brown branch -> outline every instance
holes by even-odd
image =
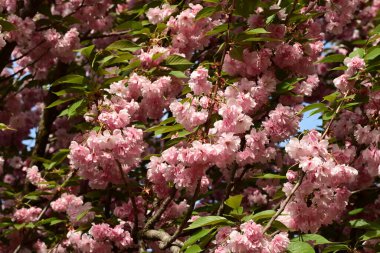
[[[143,238],[150,240],[156,240],[160,241],[159,244],[160,249],[163,249],[166,245],[171,239],[171,236],[167,233],[165,231],[159,230],[154,230],[150,229],[152,230],[148,230],[143,233]],[[172,242],[169,248],[170,248],[171,252],[175,253],[179,253],[183,244],[181,241],[177,240],[173,241],[175,242]]]
[[[155,224],[161,217],[161,216],[164,212],[175,196],[176,190],[175,188],[172,188],[169,196],[164,200],[159,208],[154,214],[146,223],[144,227],[143,231],[145,231],[152,228]]]
[[[122,169],[121,163],[117,160],[116,161],[118,165],[119,171],[121,175],[123,181],[127,190],[127,192],[132,204],[134,219],[134,225],[132,231],[132,235],[134,242],[134,243],[138,243],[138,208],[137,206],[135,197],[133,195],[128,182]]]
[[[302,183],[304,176],[304,174],[303,171],[299,180],[294,186],[290,193],[281,205],[280,207],[275,214],[266,225],[263,230],[263,234],[270,228],[273,223],[281,214],[284,210],[287,205],[290,201],[293,196]]]
[[[32,153],[32,157],[45,157],[46,147],[48,143],[48,139],[51,132],[53,123],[59,114],[59,110],[55,107],[50,108],[45,108],[39,125],[36,139],[36,143]],[[62,76],[66,74],[68,67],[68,65],[62,63],[58,63],[54,74],[52,79],[57,79]],[[47,106],[59,98],[54,93],[54,86],[49,91],[45,101],[44,102]],[[36,165],[39,166],[42,162],[36,162]]]
[[[101,34],[97,34],[89,36],[85,36],[80,39],[84,40],[94,39],[103,38],[116,36],[120,36],[125,35],[130,33],[130,30],[126,30],[128,31],[114,32]]]
[[[305,174],[302,170],[301,172],[301,176],[299,180],[294,186],[287,198],[286,198],[284,202],[281,203],[280,208],[270,220],[264,228],[263,233],[264,233],[270,228],[273,223],[283,211],[288,203],[289,203],[291,199],[297,190],[300,186],[305,175]],[[348,95],[348,93],[346,93],[342,99],[342,100],[335,111],[326,128],[324,132],[321,137],[321,139],[325,138],[332,124],[344,103],[345,99]]]
[[[59,186],[57,192],[56,190],[52,197],[48,202],[44,208],[38,216],[36,221],[34,222],[38,222],[44,215],[48,209],[52,201],[56,199],[56,198],[59,194],[61,189],[65,186],[72,177],[74,175],[75,171],[73,171],[69,173],[67,177],[61,185]],[[20,251],[24,240],[22,240],[12,253],[17,253]],[[28,230],[24,237],[25,238],[28,236],[31,231],[32,230]]]
[[[345,99],[348,95],[348,93],[346,93],[342,99],[342,100],[338,106],[332,117],[327,126],[321,138],[324,139],[327,134],[332,124],[332,123],[335,119],[341,108],[345,101]]]
[[[218,209],[217,214],[219,217],[223,212],[225,204],[224,202],[228,199],[231,193],[231,191],[234,185],[235,181],[235,175],[238,167],[236,163],[235,163],[231,169],[230,180],[226,188],[224,198],[223,198],[221,203]]]
[[[195,205],[195,203],[198,198],[200,190],[200,187],[201,181],[199,180],[196,187],[194,194],[191,200],[190,205],[187,211],[185,216],[180,225],[176,230],[172,237],[171,235],[171,237],[170,240],[165,243],[163,249],[165,249],[173,243],[179,236],[180,235],[187,224],[189,219],[191,218]]]
[[[17,44],[14,42],[10,42],[12,43],[7,43],[0,52],[0,74],[3,70],[10,62],[9,60],[11,56],[13,51]]]

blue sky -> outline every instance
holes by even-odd
[[[315,129],[321,126],[322,125],[322,121],[320,118],[319,120],[320,114],[317,114],[310,116],[310,111],[305,113],[301,122],[300,123],[300,130],[301,132],[305,130]]]

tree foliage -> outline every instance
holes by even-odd
[[[0,232],[0,252],[218,252],[302,253],[317,252],[378,252],[380,234],[379,209],[380,129],[380,47],[379,0],[275,1],[237,0],[169,1],[95,0],[39,1],[0,0],[0,101]],[[322,123],[318,128],[300,132],[299,124],[306,113],[319,116]]]

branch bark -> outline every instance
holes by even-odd
[[[290,193],[285,200],[280,206],[280,207],[275,214],[266,225],[263,230],[263,234],[271,227],[273,223],[281,214],[284,210],[287,205],[290,201],[293,196],[302,183],[304,176],[304,174],[303,171],[299,180],[294,186]]]
[[[191,200],[190,205],[183,220],[180,225],[175,232],[171,237],[170,240],[165,243],[163,249],[165,249],[171,244],[178,238],[185,227],[189,219],[190,219],[195,206],[195,203],[198,197],[200,190],[200,180],[199,180],[196,187],[194,194]]]
[[[159,208],[154,214],[146,223],[144,228],[143,231],[145,231],[154,227],[155,223],[159,220],[161,216],[164,212],[170,203],[174,198],[175,196],[176,190],[174,187],[171,191],[169,196],[164,200]]]
[[[234,185],[235,179],[235,175],[238,167],[236,163],[235,163],[231,171],[230,180],[225,191],[225,194],[223,199],[218,209],[217,214],[219,217],[223,212],[225,204],[224,203],[229,197],[231,193],[231,191]]]
[[[171,236],[167,233],[165,231],[157,230],[152,230],[152,229],[144,232],[143,236],[145,239],[152,240],[156,240],[160,241],[159,244],[160,249],[164,249],[169,241],[171,240]],[[175,242],[172,242],[169,248],[171,252],[175,253],[179,253],[183,244],[181,241],[177,240],[173,241]]]
[[[40,122],[39,124],[38,131],[36,139],[36,143],[32,153],[32,157],[45,157],[46,148],[48,143],[48,138],[50,134],[53,123],[59,114],[59,110],[55,107],[50,108],[45,108]],[[61,76],[66,74],[68,66],[62,63],[58,63],[58,64],[52,79],[56,79]],[[44,101],[47,106],[59,98],[54,94],[52,89],[50,89],[47,96],[45,101]],[[35,165],[40,166],[40,162],[36,162]]]

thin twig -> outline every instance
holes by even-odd
[[[38,222],[44,215],[48,209],[51,203],[58,195],[60,191],[59,190],[55,192],[53,196],[48,202],[47,204],[38,216],[36,221],[34,222]],[[58,189],[60,189],[64,187],[74,174],[75,172],[73,171],[71,172],[70,172],[64,182],[60,185]],[[22,240],[13,252],[14,253],[18,253],[21,249],[23,241],[24,240]],[[29,234],[31,230],[29,230],[24,236],[24,238],[29,235]]]
[[[299,180],[294,186],[290,193],[282,204],[275,214],[266,225],[263,230],[263,234],[270,228],[273,223],[281,214],[284,210],[287,204],[288,204],[295,193],[300,186],[302,182],[304,175],[303,171]]]
[[[175,188],[172,188],[169,196],[164,200],[159,208],[150,219],[149,218],[145,225],[143,231],[145,231],[149,229],[152,229],[155,224],[161,217],[164,212],[175,196],[176,190]]]
[[[211,96],[212,102],[208,110],[208,119],[209,119],[205,126],[204,133],[206,137],[208,133],[212,123],[211,118],[216,101],[218,91],[219,87],[220,89],[222,72],[226,54],[229,49],[230,45],[229,46],[230,36],[230,31],[232,20],[232,16],[234,9],[235,4],[235,0],[233,0],[232,4],[229,11],[227,21],[227,29],[225,37],[225,44],[220,62],[218,66],[217,73],[217,79],[216,83],[213,88]],[[194,133],[197,134],[197,132]]]
[[[44,38],[43,40],[33,47],[21,55],[17,57],[10,60],[9,63],[17,61],[23,58],[33,51],[40,46],[46,42],[46,41]]]
[[[333,115],[326,128],[321,138],[323,139],[327,134],[329,130],[330,126],[331,128],[332,123],[335,119],[341,108],[345,101],[345,99],[348,95],[348,93],[346,93],[341,101]]]
[[[221,202],[217,212],[218,217],[219,216],[223,213],[225,199],[226,200],[228,199],[235,182],[235,176],[237,169],[237,164],[234,164],[232,168],[230,176],[230,180],[226,188],[225,192],[224,197]]]
[[[89,36],[86,36],[81,39],[83,39],[87,40],[88,39],[94,39],[110,37],[116,36],[120,36],[125,35],[131,32],[129,31],[131,30],[126,30],[128,31],[115,32],[100,34],[93,35]]]
[[[127,190],[127,192],[132,204],[134,219],[134,225],[132,231],[132,236],[135,243],[138,243],[138,208],[137,206],[135,197],[133,196],[129,186],[128,182],[122,169],[121,163],[117,160],[116,161],[118,165],[119,171],[121,175],[123,181]]]
[[[201,181],[199,180],[196,187],[194,194],[191,200],[190,205],[187,211],[185,216],[180,225],[176,230],[175,232],[171,237],[169,241],[165,243],[163,249],[165,249],[173,243],[179,236],[182,232],[192,215],[195,205],[197,199],[200,191],[200,187]]]
[[[144,238],[150,240],[157,240],[161,242],[159,242],[159,246],[162,250],[166,245],[167,243],[171,238],[171,236],[167,233],[165,231],[159,230],[153,230],[151,229],[144,232],[143,235]],[[177,240],[173,242],[172,242],[169,248],[170,248],[171,252],[175,253],[179,253],[183,244],[181,241]]]

